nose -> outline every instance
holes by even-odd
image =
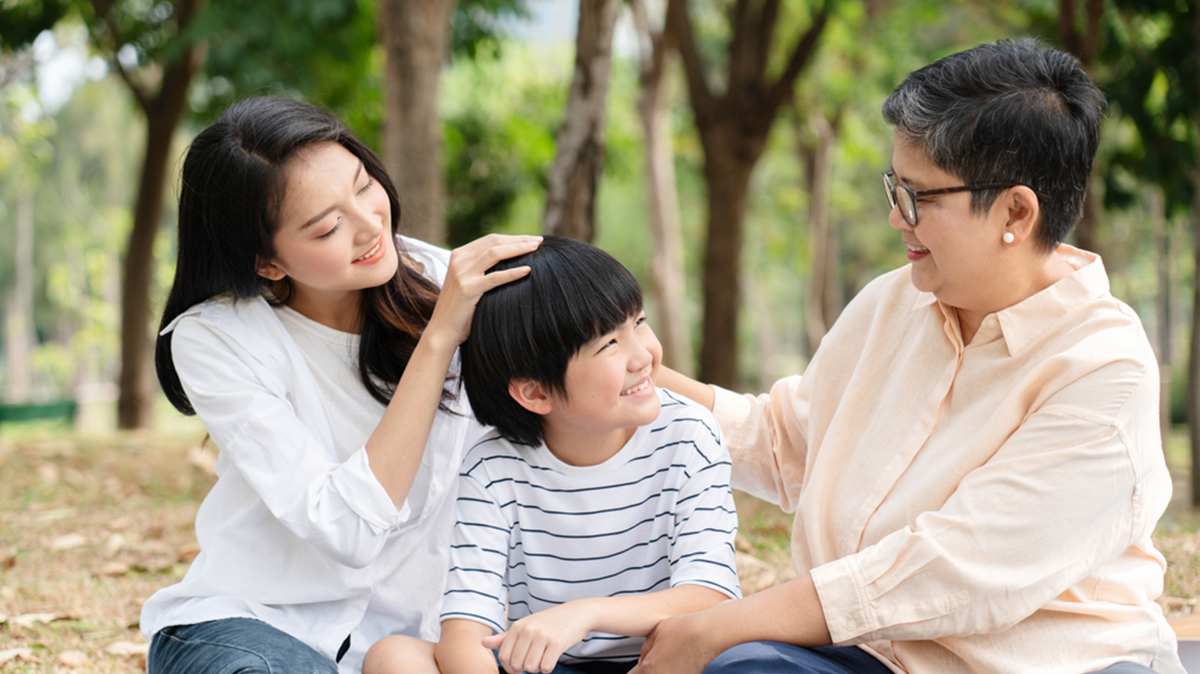
[[[913,229],[911,225],[909,225],[900,212],[900,206],[897,204],[890,209],[888,217],[889,225],[895,229],[903,231],[910,231]]]
[[[384,226],[384,217],[363,204],[359,204],[347,214],[355,226],[356,241],[367,242],[379,237]]]
[[[630,356],[628,367],[630,372],[638,372],[653,366],[656,359],[656,354],[661,354],[661,347],[655,335],[648,325],[644,325],[640,334],[633,341],[633,350]]]

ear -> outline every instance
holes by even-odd
[[[271,281],[278,281],[282,279],[287,275],[285,270],[272,260],[265,260],[261,258],[257,258],[256,263],[256,273],[260,276]]]
[[[549,396],[540,383],[526,379],[514,379],[510,381],[508,390],[511,397],[525,409],[539,415],[546,415],[552,410],[553,404]]]
[[[1035,235],[1037,228],[1040,224],[1040,204],[1036,193],[1029,187],[1022,185],[1017,185],[1009,189],[1002,198],[1006,218],[1004,232],[1012,234],[1014,238],[1010,245],[1018,245],[1026,239]]]

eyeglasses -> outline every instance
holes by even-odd
[[[919,197],[961,192],[1014,187],[1020,183],[983,183],[971,185],[917,191],[897,180],[894,171],[889,170],[882,173],[885,190],[891,207],[899,206],[899,210],[904,220],[912,227],[916,227],[918,222],[917,201]]]

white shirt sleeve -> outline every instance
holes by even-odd
[[[358,569],[367,566],[376,558],[393,529],[408,517],[406,511],[397,508],[371,471],[364,447],[342,463],[331,448],[323,445],[302,420],[289,397],[276,382],[266,382],[238,357],[236,347],[224,341],[220,333],[196,320],[182,320],[171,337],[175,364],[186,395],[229,464],[224,470],[237,470],[274,516],[293,534],[338,563]]]

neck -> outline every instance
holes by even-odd
[[[316,322],[339,331],[357,334],[361,332],[361,318],[359,310],[361,291],[349,291],[344,293],[326,294],[315,297],[297,292],[287,304],[293,310]]]
[[[588,429],[557,427],[547,420],[543,429],[544,442],[551,453],[561,461],[573,466],[594,466],[605,462],[620,451],[636,431],[637,427],[623,428],[601,433],[597,433]]]
[[[1010,279],[1005,283],[1010,290],[998,296],[989,305],[976,308],[955,307],[964,344],[969,344],[978,330],[986,316],[1015,305],[1051,286],[1074,272],[1075,268],[1061,255],[1055,251],[1044,255],[1038,255],[1030,264],[1021,266],[1018,272],[1010,275]]]

